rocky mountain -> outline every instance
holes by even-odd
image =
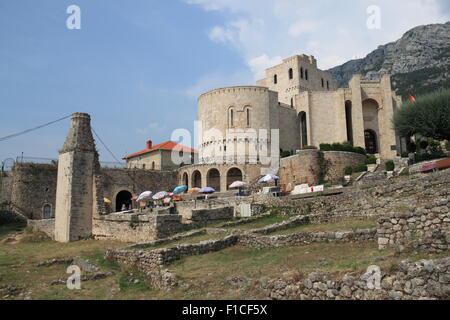
[[[391,74],[393,87],[404,99],[411,93],[421,95],[443,87],[450,88],[450,22],[443,24],[434,24],[416,27],[405,33],[400,40],[379,47],[363,59],[352,60],[342,65],[328,70],[340,87],[346,87],[353,74],[359,73],[366,79],[372,80],[379,79],[382,74]]]

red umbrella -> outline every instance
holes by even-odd
[[[136,201],[138,198],[138,196],[135,196],[131,198],[132,201]]]

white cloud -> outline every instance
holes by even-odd
[[[293,54],[314,54],[320,67],[326,69],[346,61],[357,55],[366,55],[380,45],[399,39],[407,30],[418,25],[432,23],[440,23],[448,21],[450,17],[449,6],[442,0],[346,0],[346,6],[335,0],[320,0],[313,2],[298,0],[182,0],[188,4],[197,5],[207,11],[215,10],[223,13],[226,22],[221,25],[212,26],[210,30],[210,40],[230,46],[237,50],[252,71],[256,76],[261,74],[260,65],[265,61],[280,57],[286,58]],[[366,23],[368,18],[367,8],[373,4],[381,8],[381,30],[369,30]]]
[[[255,77],[255,80],[263,79],[265,76],[265,70],[271,67],[282,63],[282,57],[277,56],[279,57],[270,58],[265,54],[262,55],[249,60],[248,64]]]
[[[251,85],[254,81],[251,76],[251,73],[245,70],[239,70],[235,72],[230,73],[219,71],[212,72],[201,77],[197,81],[194,85],[187,89],[186,89],[184,93],[192,98],[198,98],[202,94],[214,89],[219,88],[231,86]]]
[[[318,31],[320,25],[318,22],[314,21],[303,20],[299,20],[292,24],[289,28],[288,33],[293,37],[298,37],[303,34],[310,33],[315,32],[313,31]]]

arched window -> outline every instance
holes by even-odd
[[[251,119],[250,108],[247,108],[246,111],[246,123],[247,127],[250,127],[251,125]]]
[[[293,78],[293,70],[291,67],[289,70],[289,79],[292,80]]]
[[[229,110],[229,127],[234,127],[234,110],[235,109],[231,108]]]
[[[302,149],[308,145],[308,140],[307,119],[307,115],[305,112],[301,112],[299,115],[300,133],[300,137],[301,147]]]
[[[308,70],[305,70],[305,80],[308,80]]]
[[[155,162],[152,162],[152,166],[151,167],[152,169],[150,170],[155,170]]]
[[[42,215],[43,219],[48,220],[46,219],[51,219],[52,217],[52,206],[49,204],[45,204],[42,209],[43,213]]]
[[[300,71],[301,75],[301,79],[305,78],[304,77],[304,69],[302,68],[300,69],[301,73]]]
[[[277,84],[278,80],[277,82],[277,76],[275,73],[274,78],[274,84]]]

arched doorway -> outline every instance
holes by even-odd
[[[363,109],[364,128],[364,132],[366,151],[370,154],[375,154],[379,152],[379,121],[378,117],[379,109],[379,105],[377,101],[373,99],[368,99],[363,101],[362,105]]]
[[[306,112],[300,112],[298,118],[299,116],[300,135],[300,145],[301,149],[302,149],[308,145],[308,139],[307,120],[307,116]]]
[[[195,171],[192,175],[192,188],[201,188],[202,186],[201,175],[200,171]]]
[[[182,185],[187,186],[189,186],[188,174],[186,173],[184,173],[182,179]]]
[[[207,176],[207,186],[214,188],[218,193],[220,190],[220,172],[216,169],[212,169],[208,171]]]
[[[119,192],[116,197],[116,212],[118,212],[122,211],[123,204],[127,209],[131,209],[131,205],[132,203],[131,198],[132,200],[132,194],[129,192],[125,190]]]
[[[372,130],[366,130],[365,133],[365,141],[366,151],[370,154],[374,154],[378,153],[377,140],[376,133]]]
[[[43,207],[42,212],[43,210],[43,219],[52,219],[52,206],[49,204],[45,204]]]
[[[231,168],[227,173],[227,190],[228,190],[230,185],[236,181],[242,181],[243,179],[243,174],[241,170],[237,168]]]
[[[352,114],[352,102],[350,101],[346,101],[345,104],[346,123],[347,133],[347,141],[352,143],[352,145],[354,141],[353,138],[353,133]]]

